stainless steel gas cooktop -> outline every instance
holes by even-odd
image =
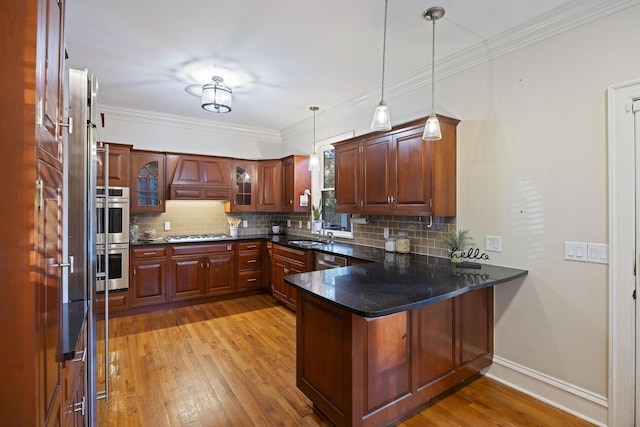
[[[227,239],[232,237],[228,235],[223,233],[216,233],[212,234],[200,234],[180,235],[166,236],[165,239],[166,241],[171,243],[178,242],[196,242],[211,241]]]

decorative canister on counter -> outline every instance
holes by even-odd
[[[230,226],[230,233],[231,237],[238,237],[238,226]]]
[[[401,253],[409,253],[410,251],[410,241],[408,237],[408,233],[406,232],[399,232],[398,237],[395,243],[395,248],[396,252]]]
[[[386,237],[385,240],[384,248],[386,252],[395,252],[396,250],[396,238],[394,237]]]

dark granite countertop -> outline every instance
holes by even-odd
[[[470,291],[510,281],[525,276],[528,272],[523,270],[484,264],[478,269],[456,267],[447,259],[414,254],[386,254],[385,261],[286,276],[285,281],[302,291],[309,292],[329,302],[342,307],[355,314],[365,317],[377,317],[412,309],[454,297]]]
[[[280,234],[275,235],[271,234],[251,234],[208,241],[192,242],[168,242],[162,238],[158,238],[151,240],[147,240],[141,239],[134,243],[130,243],[131,247],[153,245],[186,245],[209,244],[232,241],[263,240],[286,245],[299,249],[305,249],[323,252],[377,262],[383,261],[385,254],[384,249],[378,248],[339,242],[331,243],[320,243],[308,248],[303,248],[294,244],[289,244],[290,241],[309,240],[315,240],[314,238],[307,236]]]
[[[88,301],[84,300],[79,300],[77,301],[69,302],[63,304],[63,335],[62,339],[63,343],[62,348],[62,359],[66,361],[75,358],[75,348],[82,326],[87,314],[88,308]]]

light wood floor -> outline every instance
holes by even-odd
[[[109,402],[98,401],[98,426],[329,426],[313,412],[311,402],[295,387],[295,314],[277,304],[269,295],[254,296],[169,310],[110,319],[111,353],[109,367],[111,377]],[[590,424],[489,379],[481,377],[454,393],[439,399],[421,412],[397,425],[407,427],[432,426],[585,426]],[[103,365],[97,374],[104,375]]]

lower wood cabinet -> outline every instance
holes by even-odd
[[[86,410],[88,402],[88,397],[86,393],[86,359],[87,343],[86,320],[80,332],[74,351],[74,358],[63,362],[63,376],[62,393],[63,397],[62,416],[62,425],[68,427],[82,427],[86,425]]]
[[[306,292],[299,292],[297,302],[297,386],[335,426],[374,426],[385,425],[414,410],[441,393],[463,382],[491,364],[493,353],[493,287],[462,294],[453,298],[415,309],[375,318],[363,318]]]
[[[215,244],[185,245],[175,245],[172,249],[172,254],[170,264],[171,300],[184,300],[200,298],[206,295],[221,295],[236,292],[235,251],[235,243],[224,242]]]
[[[313,265],[313,251],[309,251],[294,249],[283,245],[273,244],[273,251],[272,261],[273,271],[273,284],[272,291],[274,297],[289,307],[295,310],[296,306],[296,289],[284,281],[284,277],[288,275],[303,273],[312,269]]]
[[[167,272],[168,262],[166,253],[167,249],[165,246],[151,245],[132,248],[130,252],[131,256],[131,267],[129,297],[131,307],[136,307],[164,303],[167,299]]]
[[[237,290],[241,291],[259,289],[263,287],[263,282],[266,277],[263,274],[263,260],[264,254],[262,241],[259,240],[255,241],[246,241],[238,242],[237,255]]]

